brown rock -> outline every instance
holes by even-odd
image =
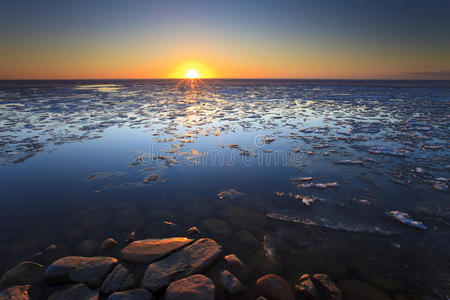
[[[222,251],[222,247],[213,240],[205,238],[202,238],[178,251],[160,260],[153,263],[148,266],[141,284],[141,286],[148,289],[153,292],[158,290],[170,284],[170,282],[180,279],[186,276],[200,272],[210,267],[218,258]]]
[[[215,287],[213,281],[207,277],[201,274],[197,274],[172,282],[167,289],[165,293],[165,300],[213,300],[215,296]]]
[[[48,296],[48,300],[98,300],[99,298],[99,293],[89,288],[85,285],[81,283],[72,286],[60,291],[58,291],[54,293],[49,297]]]
[[[121,255],[122,259],[128,262],[133,263],[150,263],[159,259],[193,242],[193,240],[188,238],[180,237],[173,237],[175,238],[157,239],[151,239],[145,240],[135,241],[131,243],[121,250]]]
[[[262,277],[257,280],[257,288],[259,295],[263,296],[269,300],[296,300],[290,286],[284,279],[277,275],[273,274],[269,274]]]
[[[329,276],[325,274],[316,274],[314,275],[313,276],[313,281],[326,297],[330,300],[341,300],[342,298],[342,294],[340,290]]]

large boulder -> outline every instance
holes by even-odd
[[[277,275],[273,274],[269,274],[262,277],[257,280],[257,288],[258,294],[270,300],[296,300],[290,286],[284,279]]]
[[[29,285],[22,285],[18,286],[14,286],[0,292],[0,300],[31,300],[30,291],[31,286]]]
[[[326,296],[328,300],[341,300],[342,298],[342,294],[340,290],[329,276],[325,274],[317,274],[313,275],[313,281],[317,287],[321,290],[322,294]]]
[[[104,281],[100,289],[102,293],[106,294],[110,294],[114,292],[126,290],[133,288],[135,281],[134,276],[126,267],[119,263],[107,277]]]
[[[85,283],[91,286],[99,286],[107,275],[114,267],[118,263],[117,259],[110,257],[92,257],[68,256],[57,260],[48,267],[44,275],[47,282],[51,284],[70,282]]]
[[[215,288],[214,284],[212,280],[205,276],[200,274],[196,274],[173,282],[170,284],[165,293],[165,300],[213,300],[215,297]]]
[[[132,263],[150,263],[170,254],[171,253],[193,242],[193,240],[188,238],[180,237],[173,237],[175,238],[157,239],[153,239],[141,240],[132,242],[123,249],[121,251],[121,256],[123,260]]]
[[[54,293],[46,300],[98,300],[99,298],[99,294],[98,292],[91,289],[85,285],[81,283],[69,287],[63,290]]]
[[[141,286],[153,291],[151,292],[157,291],[171,283],[171,282],[207,269],[217,260],[222,251],[222,247],[213,240],[205,238],[202,238],[167,257],[153,263],[148,266],[141,284]]]
[[[28,261],[25,261],[20,263],[16,266],[9,270],[5,272],[3,276],[0,281],[0,284],[29,283],[33,283],[38,282],[41,278],[43,271],[43,266],[37,263]]]
[[[145,289],[132,289],[134,290],[129,290],[120,292],[116,292],[111,295],[106,299],[108,300],[151,300],[152,298],[152,294]]]

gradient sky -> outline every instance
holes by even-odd
[[[0,0],[0,79],[157,78],[181,77],[191,67],[196,68],[203,77],[237,78],[432,78],[450,79],[450,1],[430,0],[373,0],[243,1],[215,1],[163,0],[159,1],[69,0]]]

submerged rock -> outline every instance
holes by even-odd
[[[240,243],[245,244],[245,245],[254,248],[256,248],[261,245],[260,244],[257,238],[252,234],[246,230],[242,229],[244,230],[239,230],[236,234],[236,236]]]
[[[98,250],[100,246],[100,245],[97,241],[93,240],[85,240],[81,242],[78,247],[77,250],[81,255],[87,256],[91,256],[95,255]]]
[[[111,249],[118,245],[118,243],[115,239],[111,238],[107,238],[109,239],[104,240],[101,245],[100,247],[100,251],[103,252]]]
[[[152,239],[135,241],[131,243],[121,250],[121,255],[122,259],[128,262],[133,263],[150,263],[171,253],[193,242],[193,240],[188,238],[178,237],[173,238],[159,239]]]
[[[30,292],[31,286],[32,285],[21,285],[19,286],[14,286],[0,292],[0,300],[30,300],[31,298]]]
[[[101,287],[101,292],[105,294],[109,294],[117,291],[121,291],[125,290],[130,289],[134,286],[135,282],[134,276],[126,267],[119,263],[107,277],[104,281]]]
[[[153,298],[151,293],[149,292],[145,289],[132,289],[134,290],[129,290],[120,292],[116,292],[111,295],[106,299],[108,300],[150,300]]]
[[[48,267],[44,276],[47,282],[51,284],[70,282],[85,283],[91,286],[99,286],[108,273],[112,270],[114,266],[118,263],[117,259],[110,257],[92,257],[68,256],[57,260]]]
[[[85,285],[81,283],[72,286],[60,291],[58,291],[54,293],[49,297],[48,296],[48,300],[98,300],[99,298],[99,294],[98,292],[91,289]]]
[[[313,281],[316,285],[322,292],[327,298],[329,300],[341,300],[342,298],[342,294],[340,290],[329,276],[325,274],[316,274],[314,275],[313,276]]]
[[[149,265],[146,270],[141,286],[153,291],[157,291],[166,286],[171,282],[201,271],[205,270],[213,264],[218,258],[222,251],[222,247],[213,240],[205,238],[203,238],[164,258]]]
[[[277,275],[273,274],[269,274],[262,277],[257,280],[257,288],[258,294],[270,300],[296,300],[290,286],[284,279]]]
[[[345,299],[354,300],[364,299],[371,300],[387,300],[391,299],[389,296],[380,290],[364,282],[355,280],[346,279],[339,281],[339,286],[342,290]]]
[[[225,222],[219,219],[208,219],[204,221],[203,220],[202,224],[205,228],[214,234],[223,235],[228,236],[232,234],[232,231],[229,225]]]
[[[213,281],[207,277],[201,274],[197,274],[172,282],[167,289],[165,293],[165,300],[213,300],[215,296],[215,287]]]
[[[230,219],[231,223],[242,228],[253,230],[258,230],[264,227],[266,222],[264,215],[256,211],[250,210],[235,206],[227,206],[224,211],[224,214]]]
[[[19,264],[13,268],[5,272],[0,281],[0,284],[5,285],[3,284],[24,283],[33,283],[39,281],[43,272],[43,266],[37,263],[28,261],[24,261]]]

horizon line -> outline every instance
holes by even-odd
[[[294,78],[290,77],[286,78],[280,77],[263,77],[259,78],[253,77],[211,77],[209,78],[200,78],[196,79],[182,78],[16,78],[0,79],[0,81],[50,81],[59,80],[63,81],[88,80],[356,80],[365,81],[384,80],[388,81],[403,80],[410,80],[433,81],[450,81],[450,78]]]

